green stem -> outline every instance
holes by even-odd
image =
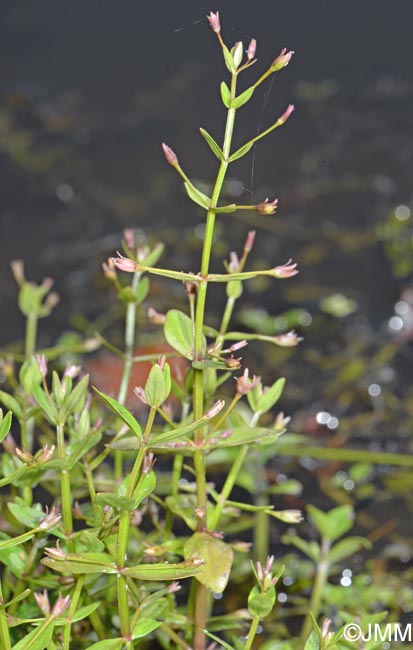
[[[27,317],[26,325],[25,340],[25,355],[26,359],[30,358],[35,352],[37,335],[37,331],[38,319],[36,313],[30,313]]]
[[[211,530],[214,531],[218,525],[224,506],[230,495],[234,486],[245,458],[248,451],[248,445],[244,445],[240,449],[234,462],[227,477],[223,487],[219,496],[219,499],[217,504],[208,523]]]
[[[81,575],[77,580],[71,597],[71,601],[66,617],[69,620],[64,624],[63,639],[63,650],[70,650],[71,632],[71,621],[76,611],[86,575]]]
[[[11,650],[11,642],[9,632],[9,628],[7,620],[5,608],[2,606],[4,602],[1,581],[0,582],[0,632],[1,648],[5,650]]]
[[[228,108],[223,148],[224,159],[220,164],[211,198],[211,205],[207,213],[201,264],[201,278],[208,275],[213,240],[215,221],[215,211],[222,188],[228,165],[227,159],[229,156],[235,120],[236,108]],[[208,600],[206,587],[198,583],[195,596],[195,617],[194,650],[205,650],[206,644],[205,630],[207,619]],[[206,485],[206,475],[205,456],[203,450],[199,449],[195,453],[194,459],[197,488],[197,501],[199,512],[204,514],[199,517],[199,529],[206,528],[206,508],[207,504]],[[202,354],[203,334],[207,289],[207,282],[203,281],[199,283],[195,320],[195,331],[194,358],[199,359]],[[193,398],[194,410],[194,418],[198,419],[202,417],[204,409],[203,370],[194,369],[194,394]],[[200,427],[195,433],[195,442],[200,443],[204,436],[204,427]],[[236,74],[233,73],[231,83],[231,98],[235,98],[236,90]]]
[[[310,611],[316,620],[319,614],[323,593],[328,580],[329,566],[328,556],[330,548],[330,542],[327,538],[323,538],[322,541],[320,558],[317,564],[316,570],[316,574],[314,582],[310,601],[307,614],[304,621],[300,636],[300,642],[302,647],[303,647],[312,629],[312,620],[310,615]]]
[[[251,650],[257,631],[260,620],[259,616],[255,616],[252,620],[248,634],[246,638],[246,642],[244,648],[244,650]]]
[[[125,360],[121,382],[118,395],[118,400],[122,405],[125,403],[128,392],[129,384],[133,363],[133,355],[135,343],[136,310],[137,308],[135,301],[128,304],[126,312],[125,331],[125,352],[124,356]],[[134,296],[135,295],[139,282],[141,276],[141,272],[135,272],[132,280],[131,287]]]
[[[62,512],[63,525],[65,533],[68,538],[68,549],[71,545],[71,541],[70,538],[73,531],[72,506],[71,488],[70,481],[70,475],[67,469],[63,469],[61,472],[61,477],[60,481],[61,485],[61,490]],[[64,426],[59,424],[56,429],[57,433],[57,440],[58,456],[60,460],[66,462],[66,458],[64,438]]]

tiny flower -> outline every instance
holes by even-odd
[[[102,263],[102,267],[103,273],[106,279],[112,281],[116,280],[116,273],[115,266],[113,260],[113,258],[109,258],[107,262],[108,263]]]
[[[45,550],[46,555],[52,559],[59,560],[64,559],[66,558],[66,554],[60,547],[59,540],[57,540],[56,545],[56,547],[46,547]]]
[[[168,587],[168,593],[175,593],[181,589],[182,587],[178,581],[173,581]]]
[[[276,267],[272,270],[274,277],[281,279],[292,277],[300,272],[296,269],[298,263],[293,263],[291,258],[284,264]]]
[[[261,378],[254,375],[252,379],[249,378],[249,371],[246,367],[242,376],[235,378],[237,385],[236,390],[239,395],[245,395],[259,384]]]
[[[241,358],[236,358],[232,355],[227,359],[225,361],[225,365],[230,369],[236,369],[240,367],[241,363]]]
[[[239,271],[240,269],[240,263],[239,258],[236,252],[232,251],[231,253],[230,251],[230,260],[227,266],[227,269],[229,273],[235,273]]]
[[[228,352],[234,352],[247,346],[248,344],[249,343],[245,340],[243,340],[238,342],[237,342],[230,346],[230,348],[228,348]]]
[[[329,632],[329,630],[331,623],[331,619],[326,618],[326,619],[323,620],[321,632],[321,636],[323,640],[325,640]]]
[[[57,600],[53,608],[52,612],[52,616],[57,617],[61,616],[67,609],[69,607],[70,603],[70,595],[68,595],[64,597],[59,593],[58,599]]]
[[[276,417],[274,423],[274,430],[278,432],[280,431],[284,431],[291,419],[291,417],[285,417],[283,412],[280,412]]]
[[[268,556],[264,567],[260,562],[256,562],[256,576],[260,587],[263,592],[267,591],[277,583],[278,578],[273,576],[272,572],[272,568],[274,561],[274,556]]]
[[[265,200],[256,205],[256,211],[261,214],[270,215],[274,214],[275,213],[278,206],[278,199],[274,199],[274,200],[270,202],[268,196]]]
[[[16,282],[21,287],[25,280],[24,271],[24,261],[20,259],[15,259],[10,262],[11,269]]]
[[[145,474],[149,474],[153,467],[156,461],[153,453],[148,453],[144,458],[142,465],[142,472]]]
[[[277,123],[281,125],[285,123],[295,109],[295,105],[290,104],[284,112],[277,121]]]
[[[273,72],[279,71],[280,70],[288,65],[295,51],[289,51],[287,52],[286,48],[283,48],[280,53],[273,62],[270,67]]]
[[[178,159],[175,153],[169,146],[164,143],[162,143],[162,147],[165,157],[167,161],[170,165],[174,166],[178,165]]]
[[[149,321],[153,324],[162,325],[165,323],[166,319],[166,315],[158,312],[153,308],[149,308],[147,314]]]
[[[81,366],[76,366],[69,363],[66,366],[63,377],[68,377],[72,379],[73,379],[77,377],[81,371]]]
[[[36,355],[35,358],[39,368],[42,378],[43,378],[47,375],[48,367],[47,360],[45,356],[46,355]]]
[[[59,295],[55,292],[50,292],[45,301],[45,305],[48,309],[52,309],[59,303],[60,299]]]
[[[280,335],[275,336],[273,339],[276,344],[282,347],[293,347],[295,346],[304,339],[302,337],[298,337],[295,331],[292,330],[288,332]]]
[[[252,250],[254,243],[256,234],[256,230],[253,230],[248,232],[245,242],[244,247],[244,252],[248,253]]]
[[[143,403],[147,405],[148,402],[147,401],[144,389],[143,387],[136,387],[133,389],[135,394]]]
[[[58,524],[62,516],[56,507],[52,507],[51,511],[49,513],[46,506],[46,511],[47,513],[43,520],[39,524],[39,529],[43,530],[47,530],[52,528]]]
[[[199,288],[199,283],[196,282],[186,281],[182,284],[184,285],[185,292],[188,297],[195,296],[196,296]]]
[[[256,52],[256,48],[257,44],[256,39],[252,39],[249,44],[247,51],[247,57],[248,61],[251,61],[254,57]]]
[[[290,524],[299,523],[304,519],[300,510],[291,510],[277,511],[273,511],[273,515],[279,520]]]
[[[111,258],[112,261],[115,267],[123,271],[133,273],[138,269],[138,264],[134,261],[128,258],[123,257],[118,252],[119,258]]]
[[[134,251],[135,249],[135,231],[132,229],[125,229],[123,234],[125,243],[126,245],[129,250]]]
[[[223,409],[225,405],[225,401],[223,400],[219,400],[213,404],[205,413],[205,417],[209,419],[214,417]]]
[[[43,465],[50,461],[52,458],[54,454],[55,449],[55,445],[52,445],[49,449],[49,447],[46,443],[40,452],[36,457],[36,464],[39,465]]]
[[[16,446],[15,451],[15,455],[24,463],[28,465],[32,464],[34,462],[34,458],[33,455],[29,452],[25,450],[23,450]]]
[[[221,30],[219,15],[219,12],[214,13],[211,11],[209,15],[207,17],[211,27],[215,33],[219,33]]]
[[[223,431],[220,436],[221,439],[227,439],[232,436],[233,432],[233,430],[229,429],[224,431]]]
[[[36,601],[37,605],[44,616],[49,617],[51,612],[49,599],[47,590],[45,589],[42,593],[38,592],[34,592],[33,595]]]

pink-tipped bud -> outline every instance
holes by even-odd
[[[254,375],[251,381],[249,377],[249,371],[246,367],[242,376],[236,378],[236,390],[239,395],[246,395],[261,382],[261,378]]]
[[[147,313],[148,319],[152,324],[161,325],[165,323],[166,319],[166,315],[158,312],[153,308],[149,308]]]
[[[142,388],[144,387],[136,387],[133,389],[136,396],[146,405],[147,405],[147,401],[144,389]]]
[[[296,267],[297,267],[297,263],[292,263],[292,258],[284,264],[276,267],[272,270],[274,277],[281,279],[292,277],[298,274],[299,272]]]
[[[285,416],[283,412],[281,412],[277,414],[277,415],[274,422],[274,430],[278,432],[281,432],[285,430],[287,425],[291,421],[291,417],[287,416]]]
[[[278,124],[281,125],[285,123],[289,118],[292,113],[295,109],[295,105],[290,104],[284,112],[277,121]]]
[[[273,62],[270,67],[273,72],[279,71],[280,70],[288,65],[295,51],[289,51],[287,52],[286,48],[283,48],[280,53]]]
[[[38,607],[44,616],[49,617],[51,612],[49,599],[47,590],[45,589],[42,593],[38,592],[34,592],[33,595],[36,601]]]
[[[169,146],[164,143],[162,143],[162,147],[165,157],[167,161],[170,165],[174,166],[178,165],[178,159],[175,153]]]
[[[70,595],[68,595],[64,597],[59,593],[58,599],[57,600],[53,608],[52,612],[52,616],[54,617],[58,617],[60,616],[66,611],[70,604]]]
[[[113,258],[109,258],[107,263],[103,263],[102,266],[103,271],[105,278],[111,281],[117,280],[116,279],[116,273],[115,266],[113,262]]]
[[[173,581],[168,587],[167,589],[168,593],[175,593],[181,589],[182,587],[178,581]]]
[[[52,309],[59,303],[60,299],[59,295],[55,292],[50,292],[45,301],[45,305],[48,309]]]
[[[61,519],[62,515],[60,513],[57,508],[53,507],[52,508],[49,513],[46,507],[47,513],[43,520],[39,524],[39,529],[43,530],[47,530],[52,528],[58,524]]]
[[[248,232],[245,242],[244,247],[244,252],[249,253],[252,249],[255,241],[256,233],[256,232],[257,231],[253,230]]]
[[[49,449],[49,447],[46,443],[42,449],[36,456],[35,460],[37,465],[41,466],[45,464],[50,461],[53,457],[55,449],[55,445],[52,445]]]
[[[290,509],[292,510],[273,511],[274,516],[281,521],[285,523],[291,524],[295,524],[299,523],[303,520],[303,516],[301,511],[296,509]]]
[[[45,355],[36,355],[35,358],[39,368],[40,373],[43,379],[47,374],[48,368],[47,360]]]
[[[232,345],[228,349],[229,352],[234,352],[247,346],[248,344],[249,343],[245,340],[244,340],[237,342]]]
[[[219,16],[219,12],[214,13],[211,11],[209,15],[207,17],[211,27],[215,33],[220,33],[221,29]]]
[[[327,618],[323,620],[321,632],[321,637],[324,641],[325,640],[329,632],[329,629],[332,621],[330,621],[332,620]]]
[[[68,363],[64,371],[64,377],[68,377],[72,379],[76,378],[79,374],[81,371],[81,366],[71,365],[73,364]]]
[[[235,273],[239,271],[240,269],[240,261],[238,256],[236,252],[232,251],[229,256],[230,257],[229,262],[230,263],[226,263],[226,267],[229,273]]]
[[[119,257],[115,258],[111,258],[114,265],[118,269],[123,271],[132,273],[138,270],[138,264],[134,261],[128,258],[123,257],[118,253]]]
[[[129,250],[134,251],[135,249],[135,231],[132,229],[125,229],[123,234],[125,243],[126,245]]]
[[[274,343],[282,347],[293,347],[303,340],[302,337],[298,337],[295,331],[292,330],[288,332],[280,335],[275,336],[273,339]]]
[[[278,206],[278,199],[274,199],[274,200],[270,202],[268,196],[265,200],[256,205],[256,211],[261,214],[270,215],[274,214],[275,213]]]
[[[15,455],[24,463],[28,465],[32,464],[34,462],[34,458],[33,455],[29,452],[25,450],[23,450],[16,446],[15,451]]]
[[[209,419],[214,417],[219,413],[221,412],[225,405],[225,401],[223,400],[219,400],[211,406],[205,413],[205,417]]]
[[[247,51],[247,57],[248,61],[250,61],[254,58],[256,51],[257,44],[256,39],[252,39],[249,44]]]
[[[145,455],[142,465],[142,472],[145,474],[149,474],[152,470],[156,460],[153,453],[148,453],[150,454]]]
[[[59,540],[57,540],[56,545],[56,547],[46,547],[45,550],[46,555],[52,559],[59,560],[65,559],[66,558],[66,554],[60,547]]]
[[[20,259],[15,259],[10,262],[11,269],[16,282],[21,287],[25,280],[24,271],[24,261]]]

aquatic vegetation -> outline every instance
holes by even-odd
[[[294,52],[284,49],[250,87],[238,89],[243,72],[255,65],[256,42],[236,43],[230,50],[223,40],[218,11],[207,17],[218,42],[230,80],[221,84],[221,99],[228,112],[222,146],[203,128],[199,131],[218,162],[210,197],[193,182],[179,156],[179,146],[162,145],[164,158],[182,180],[189,200],[206,215],[199,273],[160,267],[164,245],[141,245],[132,230],[125,230],[122,251],[103,264],[104,275],[125,311],[124,348],[119,349],[98,333],[88,339],[67,339],[44,351],[37,346],[38,320],[48,316],[58,302],[50,278],[37,285],[27,280],[21,260],[11,264],[19,288],[18,305],[27,322],[23,351],[1,355],[5,383],[0,400],[7,413],[0,415],[2,510],[0,536],[0,560],[3,570],[0,586],[0,641],[3,650],[130,650],[138,646],[202,650],[211,647],[322,650],[347,648],[351,639],[345,637],[345,625],[355,620],[362,630],[386,619],[388,607],[394,620],[402,605],[394,592],[366,589],[357,581],[347,593],[347,561],[372,545],[364,534],[347,535],[356,523],[353,503],[346,502],[325,510],[299,501],[303,487],[295,477],[271,477],[267,462],[302,457],[321,458],[350,463],[349,476],[364,496],[372,466],[380,463],[411,467],[412,459],[401,454],[309,444],[307,437],[285,432],[291,419],[277,408],[284,396],[285,378],[276,375],[266,387],[258,367],[245,367],[242,356],[247,345],[254,342],[288,352],[302,341],[299,333],[289,327],[260,329],[260,318],[244,310],[247,332],[230,329],[233,316],[247,282],[257,279],[289,281],[298,274],[298,263],[287,255],[261,270],[249,265],[258,234],[251,229],[240,252],[232,252],[220,273],[211,270],[217,219],[230,233],[239,211],[277,218],[278,199],[264,196],[256,205],[222,204],[222,190],[228,167],[250,152],[259,140],[284,125],[294,112],[291,104],[267,127],[235,150],[232,143],[236,114],[254,95],[257,88],[288,65]],[[76,360],[104,345],[122,364],[116,395],[102,383],[91,361],[92,383]],[[186,309],[171,308],[164,314],[149,306],[151,279],[178,283],[187,302]],[[164,337],[159,347],[142,349],[139,344],[138,316]],[[210,322],[208,301],[213,286],[226,294],[220,323]],[[366,370],[356,363],[330,387],[333,397],[346,384],[353,386]],[[331,493],[345,494],[337,476],[321,477]],[[340,315],[348,315],[349,301],[324,301]],[[412,598],[409,575],[399,575],[405,603]],[[298,327],[305,310],[287,315],[283,322]],[[330,413],[316,421],[334,429]],[[278,523],[276,547],[270,533],[273,520]],[[304,504],[310,520],[301,529]],[[134,371],[138,364],[146,364],[139,377]],[[332,359],[330,365],[335,372],[341,361]],[[291,599],[287,605],[285,589],[291,586]],[[300,552],[298,562],[290,547]]]

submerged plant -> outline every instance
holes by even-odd
[[[282,395],[285,379],[279,378],[270,386],[264,386],[257,370],[245,368],[238,353],[252,340],[289,348],[301,340],[293,330],[272,336],[230,330],[234,309],[243,292],[243,283],[260,276],[283,280],[298,274],[296,262],[279,260],[268,270],[248,270],[248,259],[255,242],[256,231],[249,232],[240,256],[233,251],[223,273],[210,273],[216,218],[231,219],[241,209],[272,216],[279,201],[267,198],[254,205],[221,204],[223,185],[229,165],[249,153],[255,143],[285,123],[295,109],[291,104],[269,127],[234,151],[232,141],[236,115],[265,80],[288,65],[294,52],[283,49],[256,82],[244,90],[237,89],[242,72],[255,65],[256,42],[236,43],[230,51],[223,41],[218,11],[207,16],[222,52],[231,82],[221,84],[221,97],[228,114],[222,146],[203,128],[201,133],[219,163],[210,197],[193,184],[170,145],[162,144],[166,160],[182,179],[189,198],[207,214],[199,274],[157,267],[164,248],[139,246],[132,231],[125,231],[124,254],[109,259],[103,270],[125,307],[125,346],[122,352],[99,336],[67,346],[36,350],[37,320],[47,315],[57,301],[47,280],[40,287],[26,281],[21,262],[12,264],[19,287],[19,305],[28,322],[24,355],[4,356],[3,371],[11,391],[0,391],[0,400],[9,412],[0,416],[0,435],[5,451],[1,459],[0,487],[9,486],[0,529],[0,560],[4,568],[0,588],[0,644],[2,650],[130,650],[139,646],[203,650],[209,645],[248,650],[257,645],[263,619],[273,621],[277,584],[283,574],[283,565],[270,555],[269,518],[292,525],[303,519],[299,509],[279,510],[272,504],[264,467],[289,420],[284,414],[270,415]],[[324,513],[313,507],[310,514],[322,538],[320,546],[289,533],[284,541],[294,544],[318,566],[309,607],[316,619],[323,610],[322,593],[327,584],[330,568],[364,545],[356,536],[333,543],[353,525],[351,506]],[[168,346],[161,354],[135,355],[137,313],[148,294],[151,275],[181,282],[188,301],[187,311],[172,308],[165,315],[149,309],[149,321],[162,328]],[[59,363],[49,373],[49,365],[68,353],[89,352],[103,343],[123,360],[123,373],[116,400],[97,386],[89,393],[89,377],[71,362],[59,373]],[[284,648],[341,648],[340,633],[330,633],[328,621],[320,629],[305,606],[300,613],[306,615],[300,639],[289,640]],[[226,303],[218,328],[207,322],[207,290],[212,282],[226,290]],[[136,417],[126,406],[133,365],[150,360],[153,364],[143,386],[134,387],[136,402],[143,403]],[[12,417],[20,439],[19,448],[10,434]],[[130,285],[124,285],[119,271],[132,274]],[[244,500],[237,495],[247,489],[253,498]],[[287,635],[281,629],[272,649]],[[16,375],[15,362],[23,361]],[[49,504],[42,507],[45,491]]]

